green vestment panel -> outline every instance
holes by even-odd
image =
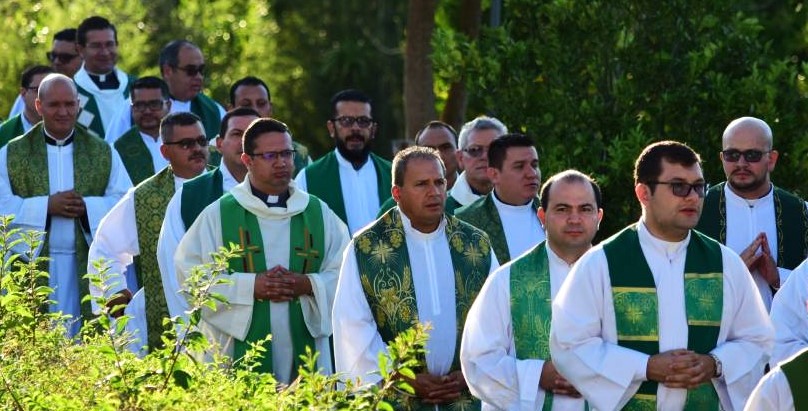
[[[154,165],[150,151],[143,141],[138,127],[134,126],[113,143],[116,150],[117,150],[134,186],[135,186],[155,174]]]

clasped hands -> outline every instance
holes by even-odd
[[[86,214],[86,205],[81,195],[72,190],[68,190],[53,194],[48,197],[48,214],[51,215],[61,216],[67,218],[79,218]]]
[[[415,379],[406,378],[407,382],[412,386],[415,391],[417,397],[425,404],[443,404],[455,401],[460,398],[461,392],[467,388],[466,383],[461,371],[455,371],[446,375],[438,376],[426,373],[421,373],[417,374]]]
[[[716,362],[711,356],[697,353],[686,349],[675,349],[651,356],[647,362],[646,375],[649,380],[656,381],[669,388],[694,389],[700,385],[708,382],[716,375]]]
[[[261,273],[256,274],[254,289],[254,298],[261,300],[269,300],[273,302],[286,302],[302,295],[311,295],[312,291],[310,279],[305,275],[292,272],[280,265],[276,266]]]

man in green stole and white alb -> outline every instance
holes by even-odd
[[[808,348],[805,348],[782,362],[763,377],[751,394],[744,410],[749,411],[757,411],[761,410],[772,411],[791,411],[808,409]]]
[[[489,272],[498,266],[485,233],[443,212],[446,195],[443,165],[436,150],[424,147],[411,147],[398,153],[393,162],[393,196],[399,205],[355,236],[345,255],[334,305],[333,321],[336,368],[347,379],[361,378],[364,383],[376,383],[380,377],[371,373],[378,371],[378,354],[386,352],[386,344],[417,322],[431,324],[423,367],[417,370],[417,378],[411,382],[416,394],[408,404],[419,410],[479,409],[480,403],[469,395],[459,364],[460,337],[467,312]]]
[[[642,207],[641,219],[592,249],[579,259],[553,302],[550,352],[556,367],[596,410],[628,409],[695,410],[742,409],[751,390],[761,376],[772,347],[773,329],[746,267],[733,251],[693,229],[699,219],[706,185],[703,177],[699,156],[683,143],[665,141],[648,145],[635,163],[635,193]]]
[[[47,232],[38,256],[50,257],[47,269],[50,275],[49,284],[54,290],[50,297],[54,302],[49,309],[72,315],[74,319],[91,318],[90,302],[81,303],[82,298],[89,294],[89,282],[83,278],[87,265],[87,251],[100,220],[131,186],[131,182],[117,153],[102,140],[76,126],[76,116],[79,109],[77,92],[74,82],[64,75],[53,73],[45,77],[40,84],[36,107],[43,120],[27,133],[14,139],[0,150],[0,215],[16,215],[12,228]],[[75,321],[68,331],[71,336],[78,331],[81,321]],[[20,243],[14,251],[21,253],[27,246]]]
[[[589,249],[602,217],[600,188],[591,178],[575,170],[568,170],[548,178],[541,191],[542,204],[538,212],[548,238],[520,257],[501,267],[491,275],[472,306],[465,324],[461,354],[463,371],[472,393],[483,401],[483,409],[520,410],[558,410],[581,411],[585,410],[585,402],[580,395],[557,371],[549,356],[549,342],[552,299],[557,293],[575,261]]]
[[[102,258],[109,261],[108,298],[118,293],[123,294],[118,298],[112,299],[108,305],[126,304],[125,313],[132,317],[125,327],[138,338],[129,348],[138,353],[145,345],[151,350],[162,346],[163,319],[169,316],[156,254],[157,242],[167,203],[175,191],[180,188],[185,180],[195,177],[206,169],[208,151],[206,146],[199,145],[197,141],[207,141],[199,118],[191,113],[173,113],[165,117],[160,124],[160,134],[163,144],[159,147],[162,155],[170,165],[129,191],[110,211],[101,221],[89,253],[88,273],[98,272],[93,263]],[[124,275],[129,265],[133,263],[137,282],[133,284],[129,283]],[[90,291],[95,295],[100,295],[100,290],[93,286]]]
[[[220,274],[228,277],[233,283],[215,286],[212,291],[220,293],[228,300],[228,304],[219,303],[216,310],[203,309],[200,328],[218,351],[234,358],[236,367],[251,343],[272,335],[272,341],[265,343],[266,354],[259,364],[258,371],[271,372],[280,383],[290,383],[295,377],[306,347],[319,352],[318,365],[323,372],[330,373],[332,369],[328,338],[331,334],[331,311],[342,254],[349,241],[346,227],[324,202],[290,184],[294,170],[292,138],[285,124],[273,119],[261,119],[252,123],[244,134],[244,151],[241,157],[249,171],[246,179],[203,211],[180,242],[175,257],[177,278],[181,284],[195,265],[212,262],[211,253],[231,243],[240,244],[244,250],[240,257],[230,260],[228,272]]]

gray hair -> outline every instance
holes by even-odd
[[[459,133],[458,148],[462,149],[466,148],[470,134],[474,131],[494,129],[498,131],[500,136],[508,133],[507,127],[499,120],[493,117],[484,116],[480,116],[464,124]]]

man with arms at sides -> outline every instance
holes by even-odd
[[[746,411],[756,411],[760,410],[773,411],[791,411],[808,409],[808,393],[806,389],[808,385],[808,348],[799,351],[794,355],[786,359],[777,366],[771,369],[760,381],[751,394],[744,409]]]
[[[459,359],[460,339],[467,312],[489,273],[498,266],[485,233],[449,215],[444,215],[445,189],[444,168],[437,151],[424,147],[411,147],[397,153],[393,163],[393,181],[392,194],[398,205],[355,236],[345,254],[334,304],[333,321],[336,370],[351,379],[361,378],[365,384],[378,382],[378,353],[386,353],[386,344],[418,321],[432,325],[426,345],[425,363],[416,372],[416,378],[410,381],[416,395],[411,400],[415,409],[447,410],[480,403],[470,396],[461,371]],[[378,254],[383,252],[387,257],[380,260]]]
[[[488,176],[494,187],[492,191],[469,205],[459,208],[454,212],[457,217],[485,231],[491,240],[498,261],[505,263],[520,255],[545,239],[545,234],[538,217],[539,198],[538,194],[541,177],[537,152],[530,137],[520,134],[506,134],[491,142],[488,152]]]
[[[261,79],[252,76],[248,76],[236,81],[230,88],[230,109],[238,107],[248,107],[254,109],[262,117],[272,117],[273,113],[273,107],[269,88]],[[293,140],[293,144],[295,151],[295,169],[296,173],[312,163],[307,146]]]
[[[163,141],[160,150],[169,165],[128,192],[101,221],[89,252],[88,272],[96,273],[93,262],[102,258],[109,261],[109,278],[110,294],[104,296],[110,298],[115,294],[122,294],[109,303],[110,308],[120,304],[128,304],[125,312],[133,317],[127,324],[127,329],[134,332],[139,340],[131,347],[136,351],[146,344],[150,350],[161,346],[162,321],[169,316],[158,265],[156,252],[159,233],[168,201],[183,182],[204,172],[207,162],[207,146],[198,142],[207,142],[199,117],[191,113],[174,113],[165,117],[160,125],[160,135]],[[134,263],[137,284],[128,284],[124,275],[126,267]],[[93,294],[100,295],[100,290],[91,287]]]
[[[91,318],[90,302],[81,303],[82,298],[89,293],[89,283],[83,277],[87,263],[87,251],[100,220],[132,185],[117,153],[102,140],[76,126],[76,118],[79,108],[78,94],[73,80],[61,74],[51,73],[41,81],[35,106],[43,120],[22,136],[13,140],[0,150],[0,215],[16,215],[11,228],[47,232],[38,255],[51,258],[46,268],[50,276],[47,284],[54,290],[49,298],[55,302],[49,307],[52,312],[60,311],[78,320],[68,327],[68,334],[73,335],[78,332],[82,320]],[[27,245],[19,244],[13,252],[22,254]]]
[[[490,276],[471,308],[465,325],[460,357],[464,373],[472,393],[483,401],[483,409],[524,410],[585,410],[584,399],[557,371],[549,355],[551,304],[573,264],[589,249],[603,215],[600,188],[591,178],[575,170],[567,170],[551,177],[542,187],[542,205],[537,213],[546,231],[547,239],[510,263],[501,267]]]
[[[371,101],[365,94],[357,90],[343,90],[334,95],[331,100],[333,118],[327,121],[327,128],[336,145],[336,149],[310,165],[297,175],[296,182],[299,188],[323,199],[347,225],[351,234],[373,221],[380,207],[389,197],[391,166],[390,162],[370,152],[371,143],[375,135],[377,124],[372,117]]]
[[[76,28],[68,28],[55,33],[51,50],[46,53],[47,60],[51,63],[51,67],[53,71],[67,76],[72,78],[81,66],[83,61],[77,50],[76,43]],[[18,95],[13,105],[8,117],[11,118],[23,112],[25,108],[24,95]],[[34,92],[34,98],[36,98],[36,92]]]
[[[808,256],[808,214],[807,205],[802,199],[772,184],[770,176],[778,160],[778,152],[773,149],[773,137],[771,129],[763,120],[751,117],[742,117],[731,122],[723,132],[721,158],[727,181],[710,189],[705,200],[704,212],[696,229],[726,245],[739,254],[752,274],[767,311],[771,306],[772,298],[791,271]]]
[[[773,343],[773,329],[746,267],[733,251],[693,229],[701,212],[705,187],[699,156],[685,144],[663,140],[647,146],[638,157],[634,169],[635,194],[642,207],[641,219],[590,250],[577,261],[553,302],[550,350],[556,368],[586,399],[594,409],[619,409],[625,406],[631,409],[692,409],[697,410],[742,409],[750,392],[761,376]]]
[[[265,344],[266,356],[260,362],[259,371],[273,373],[279,382],[287,384],[295,379],[306,347],[319,351],[318,365],[327,375],[332,372],[330,348],[327,340],[331,333],[331,311],[342,254],[349,240],[346,226],[321,200],[297,188],[291,182],[294,152],[290,133],[286,125],[276,120],[267,118],[254,121],[244,133],[242,160],[249,171],[245,180],[203,211],[180,242],[175,258],[176,270],[181,284],[194,266],[212,262],[211,253],[235,241],[245,249],[240,258],[230,260],[227,274],[232,283],[214,286],[213,292],[221,293],[229,303],[217,305],[216,310],[204,309],[200,329],[214,343],[214,347],[237,361],[243,356],[250,343],[272,335],[272,341]]]
[[[21,86],[19,95],[24,103],[24,110],[20,113],[13,116],[0,125],[0,147],[4,146],[12,139],[27,132],[36,124],[41,121],[41,117],[36,110],[35,103],[40,82],[47,75],[54,72],[49,66],[32,66],[22,73],[21,82]]]
[[[171,105],[166,84],[161,79],[151,76],[138,79],[132,85],[131,92],[131,115],[135,125],[118,139],[113,145],[120,155],[134,185],[138,184],[168,166],[168,159],[162,153],[162,142],[160,138],[160,130],[161,120],[169,113]]]
[[[259,118],[258,113],[248,108],[237,108],[227,113],[221,124],[221,129],[216,140],[217,150],[223,154],[219,167],[190,180],[175,192],[167,206],[157,245],[157,257],[169,312],[172,317],[179,315],[184,316],[187,309],[187,303],[180,293],[182,284],[177,282],[173,260],[177,246],[187,230],[204,208],[218,199],[225,193],[243,181],[247,173],[247,168],[241,160],[242,148],[242,139],[244,132],[253,121]]]
[[[470,204],[491,191],[493,186],[487,171],[489,162],[488,157],[488,149],[492,141],[508,133],[507,127],[495,117],[480,116],[463,125],[459,134],[459,149],[455,152],[463,171],[456,180],[454,185],[448,195],[446,206],[446,211],[452,215],[457,208]]]
[[[77,30],[77,48],[84,61],[82,66],[73,77],[78,88],[81,110],[77,122],[93,132],[102,139],[122,110],[128,112],[127,99],[129,95],[129,87],[135,78],[116,67],[118,56],[118,45],[116,28],[105,18],[98,16],[93,16],[82,21]]]

